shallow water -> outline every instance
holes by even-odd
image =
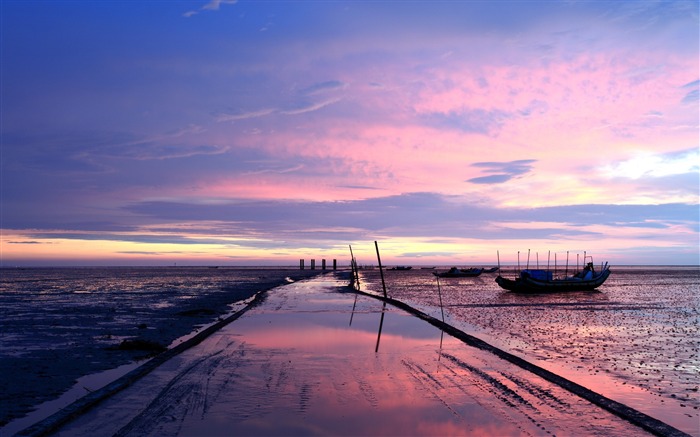
[[[59,430],[57,436],[112,435],[130,436],[155,435],[306,435],[507,436],[511,435],[634,436],[648,435],[639,428],[565,390],[483,350],[473,348],[409,313],[368,297],[354,295],[345,284],[327,276],[276,288],[266,295],[265,300],[200,343],[177,356]]]
[[[558,373],[614,399],[639,409],[667,422],[700,424],[700,399],[698,389],[700,382],[700,268],[696,267],[613,267],[611,277],[598,291],[588,292],[525,295],[503,291],[494,281],[496,274],[483,274],[477,278],[440,279],[440,290],[431,270],[384,271],[389,296],[411,303],[438,318],[441,298],[447,322]],[[361,288],[381,294],[382,288],[379,270],[361,270]],[[513,270],[505,270],[504,276],[513,278]]]
[[[259,291],[319,274],[321,270],[307,270],[275,268],[203,268],[168,267],[164,268],[80,268],[0,269],[0,427],[11,420],[25,415],[42,402],[54,399],[73,386],[76,380],[82,376],[117,367],[149,356],[153,350],[117,350],[122,340],[141,339],[163,347],[222,316]],[[84,394],[93,388],[86,386]]]
[[[501,290],[494,281],[495,274],[484,274],[476,278],[440,279],[440,294],[431,270],[385,271],[388,294],[440,318],[440,297],[448,323],[603,394],[638,409],[694,435],[700,435],[698,413],[700,297],[700,269],[696,267],[613,268],[613,274],[600,291],[551,295],[519,295]],[[308,270],[172,268],[110,269],[49,269],[3,270],[0,280],[0,408],[1,422],[25,414],[43,401],[57,397],[80,376],[115,367],[147,355],[145,351],[116,351],[113,347],[126,338],[145,338],[165,345],[198,327],[216,320],[257,291],[319,273]],[[378,270],[364,270],[361,278],[363,290],[382,291]]]

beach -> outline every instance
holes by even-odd
[[[582,385],[682,429],[694,435],[700,435],[700,356],[700,296],[696,291],[700,285],[700,269],[696,266],[614,266],[612,275],[600,289],[590,292],[527,294],[504,292],[494,281],[497,273],[481,275],[475,278],[440,280],[440,294],[436,279],[429,270],[384,271],[389,295],[439,317],[441,303],[448,323]],[[367,292],[382,295],[382,285],[378,268],[360,271],[361,284]],[[503,267],[501,274],[512,277],[516,268]]]
[[[434,435],[644,435],[642,429],[529,372],[445,334],[427,322],[373,298],[349,292],[345,282],[334,277],[324,276],[270,290],[263,301],[195,346],[188,349],[59,429],[52,431],[52,435],[66,436],[89,435]]]
[[[87,389],[74,390],[78,405],[63,410],[78,414],[78,419],[62,428],[58,435],[126,435],[222,435],[232,433],[266,435],[358,435],[618,435],[647,432],[625,418],[583,398],[573,391],[483,348],[470,346],[459,333],[487,340],[505,354],[518,356],[618,401],[675,427],[683,435],[700,435],[692,407],[679,407],[688,400],[676,398],[678,405],[664,404],[665,400],[632,384],[625,385],[609,375],[581,378],[560,360],[538,358],[534,346],[515,342],[513,336],[495,335],[458,319],[460,307],[475,309],[473,304],[454,305],[455,296],[446,296],[444,326],[439,305],[433,306],[404,295],[411,307],[398,300],[395,305],[383,303],[372,277],[379,272],[363,272],[364,295],[355,294],[348,286],[344,271],[281,285],[237,305],[235,321],[223,317],[174,343],[182,344],[212,328],[205,341],[164,360],[144,377],[136,378],[115,395],[109,394],[94,410],[79,404]],[[401,295],[401,288],[424,279],[424,272],[386,274],[391,296]],[[24,429],[43,419],[35,415],[33,420],[15,421],[0,431],[4,437]],[[145,366],[141,360],[101,379],[102,385]],[[443,284],[442,291],[471,290],[475,283]],[[480,306],[485,316],[503,305]],[[583,373],[596,373],[596,363],[589,364]],[[90,396],[98,396],[101,389],[90,385]],[[555,311],[573,305],[550,304]],[[520,308],[512,303],[504,309]],[[500,318],[510,320],[505,311]],[[582,301],[589,308],[592,302]]]
[[[240,308],[257,293],[281,285],[320,274],[321,270],[300,270],[296,268],[224,268],[190,267],[130,268],[63,268],[3,269],[0,279],[0,432],[10,422],[25,416],[47,401],[64,405],[90,392],[102,378],[89,378],[76,389],[76,381],[87,376],[119,368],[116,374],[145,361],[165,348]]]

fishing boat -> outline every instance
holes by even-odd
[[[601,267],[600,271],[596,271],[592,261],[586,264],[583,270],[571,276],[558,279],[553,277],[552,272],[548,270],[530,269],[521,270],[519,277],[512,279],[508,279],[498,275],[495,281],[502,288],[509,291],[528,293],[559,292],[582,291],[588,291],[596,289],[606,281],[611,272],[607,263]]]
[[[447,271],[443,272],[433,272],[434,275],[438,277],[445,278],[475,277],[478,276],[483,272],[483,268],[478,268],[460,269],[456,267],[453,267]]]

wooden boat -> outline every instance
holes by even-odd
[[[453,266],[450,270],[443,272],[432,272],[436,277],[449,278],[472,277],[478,276],[483,272],[483,268],[479,268],[459,269]]]
[[[532,293],[555,292],[586,291],[593,290],[604,284],[611,272],[607,263],[602,267],[600,271],[595,271],[593,262],[589,262],[582,271],[572,276],[560,279],[553,279],[551,271],[527,269],[521,271],[520,276],[514,279],[508,279],[498,275],[495,280],[500,287],[507,290],[515,292]]]

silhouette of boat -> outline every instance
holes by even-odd
[[[596,271],[592,261],[587,263],[583,270],[572,276],[559,279],[553,278],[552,272],[548,270],[528,269],[521,270],[519,277],[512,279],[508,279],[498,275],[495,280],[500,287],[508,291],[528,293],[557,292],[584,291],[594,290],[603,284],[607,279],[611,272],[607,263],[601,267],[601,271]]]
[[[453,267],[449,270],[444,272],[432,272],[436,277],[446,278],[474,277],[479,276],[483,272],[483,268],[479,268],[459,269],[457,267]]]

